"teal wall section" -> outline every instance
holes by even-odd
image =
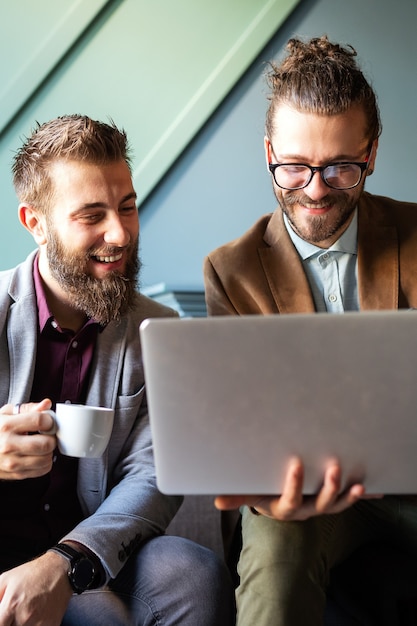
[[[299,0],[57,0],[15,0],[6,8],[0,8],[0,53],[2,61],[0,72],[0,184],[4,228],[0,230],[0,270],[16,263],[34,246],[31,239],[17,223],[15,198],[11,183],[10,168],[13,153],[37,121],[42,122],[62,114],[80,112],[99,119],[113,119],[128,132],[134,151],[134,180],[140,205],[149,194],[252,62]]]
[[[0,4],[0,57],[2,61],[0,73],[0,132],[4,129],[42,83],[54,69],[59,62],[77,41],[99,12],[107,4],[107,0],[36,0],[36,3],[29,0],[12,0],[4,10]]]

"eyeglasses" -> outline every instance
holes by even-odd
[[[295,190],[305,188],[311,181],[315,172],[319,172],[322,179],[325,184],[332,189],[343,190],[352,189],[359,185],[364,173],[368,167],[370,153],[364,162],[346,162],[334,163],[327,165],[314,167],[307,164],[291,163],[278,163],[274,164],[270,163],[268,167],[277,185],[281,188],[287,190]]]

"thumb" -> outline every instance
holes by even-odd
[[[33,406],[31,406],[32,410],[38,411],[42,411],[51,409],[52,403],[52,401],[48,398],[46,398],[41,401]]]

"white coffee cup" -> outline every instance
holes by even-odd
[[[77,457],[87,457],[96,458],[101,456],[107,447],[112,432],[114,417],[114,409],[68,403],[57,403],[55,411],[43,411],[50,414],[54,422],[59,451],[66,456]]]

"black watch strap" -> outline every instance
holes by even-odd
[[[97,577],[97,567],[93,560],[83,552],[79,551],[65,543],[60,543],[48,550],[59,554],[67,559],[69,564],[68,575],[69,581],[72,588],[75,593],[79,594],[89,589],[94,588]]]

